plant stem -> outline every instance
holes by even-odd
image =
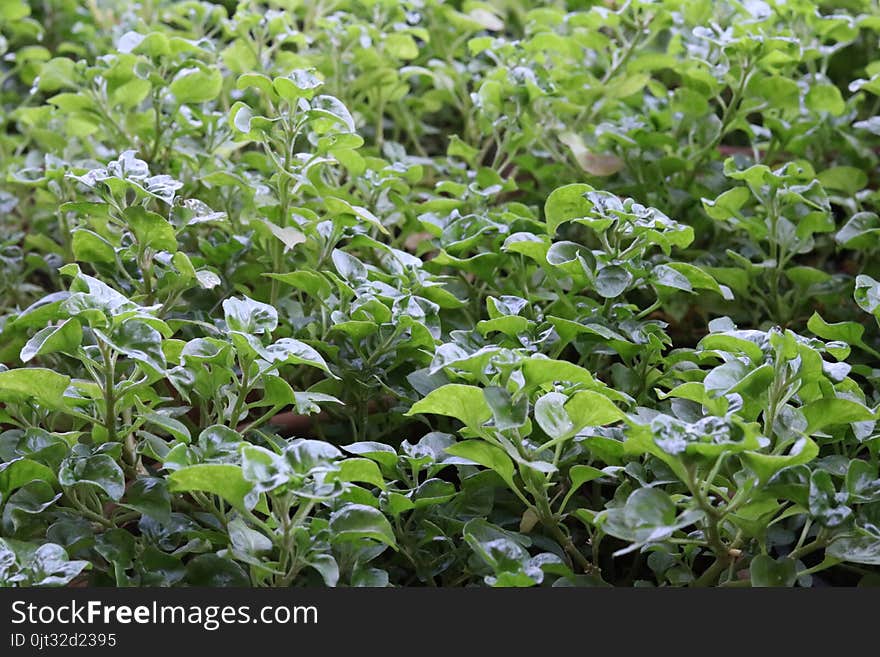
[[[115,357],[107,345],[101,342],[99,347],[104,361],[104,376],[103,389],[105,408],[104,421],[104,425],[107,432],[107,442],[116,442],[116,428],[117,424],[116,420],[115,373]]]

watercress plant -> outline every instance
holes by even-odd
[[[533,3],[430,0],[59,2],[0,4],[0,586],[800,586],[877,584],[880,562],[880,195],[876,171],[880,141],[880,10],[876,2],[650,0]]]

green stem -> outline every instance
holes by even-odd
[[[246,402],[246,398],[251,386],[249,375],[250,361],[240,360],[241,370],[241,380],[236,397],[236,401],[229,421],[231,429],[236,429],[238,423]]]
[[[822,539],[820,534],[815,541],[794,550],[787,555],[790,559],[796,559],[801,558],[807,555],[824,548],[826,546],[826,542],[823,537]]]
[[[104,425],[107,432],[107,442],[117,442],[116,431],[117,423],[116,419],[115,376],[115,357],[107,345],[101,342],[99,347],[104,363],[104,375],[103,388],[105,408],[104,421]]]
[[[65,499],[69,501],[79,512],[82,516],[99,524],[107,528],[115,528],[116,526],[112,520],[94,512],[86,505],[80,501],[73,488],[70,488],[64,495]]]
[[[683,186],[685,190],[689,189],[699,172],[704,169],[703,164],[706,157],[717,148],[726,134],[729,127],[741,102],[745,88],[751,76],[751,64],[747,59],[743,64],[743,68],[739,84],[733,92],[730,102],[726,106],[722,115],[720,127],[716,136],[699,151],[691,160],[691,168]]]

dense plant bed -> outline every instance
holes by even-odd
[[[880,381],[880,228],[877,166],[880,143],[880,13],[875,0],[836,1],[478,2],[367,0],[244,2],[9,0],[0,4],[0,167],[0,585],[179,586],[799,586],[872,584],[880,573],[880,476],[878,472]]]

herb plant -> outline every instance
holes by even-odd
[[[429,0],[56,2],[0,2],[0,584],[7,586],[865,586],[880,582],[880,195],[876,171],[880,149],[880,9],[876,1],[648,0],[531,3]]]

